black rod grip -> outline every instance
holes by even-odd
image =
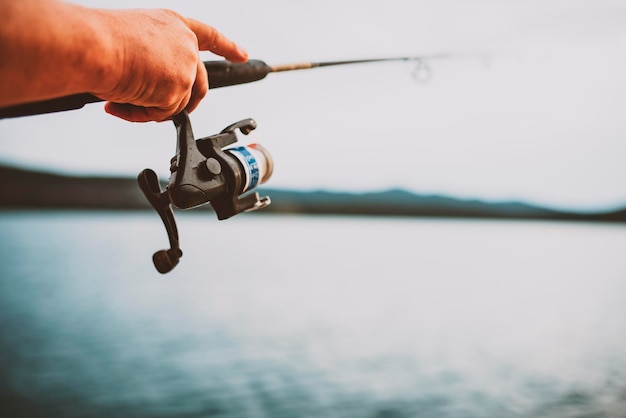
[[[33,115],[43,114],[78,109],[89,103],[99,102],[103,100],[89,93],[81,93],[79,94],[71,95],[42,101],[26,103],[3,108],[0,108],[0,118],[12,118]]]
[[[271,72],[271,68],[265,62],[258,60],[250,60],[242,64],[238,64],[227,61],[208,61],[204,62],[208,75],[210,89],[241,84],[248,83],[260,80],[264,78]]]
[[[238,64],[227,61],[205,61],[204,64],[208,72],[209,84],[210,89],[234,85],[247,83],[260,80],[266,77],[269,72],[271,72],[271,67],[259,60],[250,60],[245,63]],[[89,93],[81,93],[63,97],[0,108],[0,119],[5,118],[11,118],[80,109],[86,104],[103,101],[104,100]]]

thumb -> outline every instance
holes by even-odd
[[[235,43],[226,37],[213,27],[191,18],[186,18],[186,24],[195,34],[198,40],[198,48],[202,51],[210,51],[225,58],[230,61],[235,62],[245,62],[248,58],[248,54]]]

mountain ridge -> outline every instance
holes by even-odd
[[[267,213],[284,213],[437,217],[564,220],[626,222],[626,208],[604,212],[586,213],[562,211],[516,201],[487,202],[477,199],[463,199],[442,195],[422,195],[399,189],[355,193],[322,190],[310,191],[259,188],[258,192],[263,195],[269,195],[273,203],[260,212]],[[0,165],[0,209],[97,209],[120,210],[142,210],[151,208],[138,186],[136,179],[127,177],[73,176]],[[209,210],[213,210],[209,205],[204,205]]]

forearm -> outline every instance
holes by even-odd
[[[157,121],[164,120],[184,110],[193,111],[208,90],[208,76],[199,55],[199,50],[208,50],[235,62],[247,61],[247,53],[211,26],[166,9],[124,10],[92,9],[56,0],[0,0],[0,107],[85,92],[91,93],[108,102],[104,107],[107,112],[130,121]]]
[[[105,12],[55,0],[0,0],[0,58],[0,107],[19,103],[39,100],[82,92],[94,92],[96,86],[102,91],[113,88],[116,67],[122,57],[117,56],[119,49],[114,48],[115,39]]]

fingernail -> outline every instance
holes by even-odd
[[[248,58],[248,52],[244,49],[239,46],[237,46],[238,53],[243,57],[246,59]]]

